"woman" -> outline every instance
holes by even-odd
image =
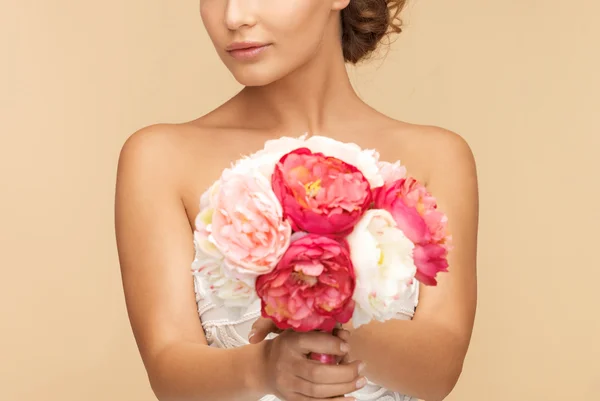
[[[376,400],[442,400],[451,391],[459,377],[471,335],[476,303],[476,253],[478,214],[477,177],[472,151],[461,137],[442,128],[409,124],[391,119],[369,107],[354,93],[345,69],[345,62],[356,63],[368,57],[388,31],[401,32],[396,17],[405,0],[200,0],[201,17],[220,58],[244,89],[223,105],[196,120],[181,124],[158,124],[137,131],[125,143],[119,159],[116,196],[116,230],[125,295],[132,328],[154,392],[160,400],[280,400],[300,401],[350,398]],[[267,335],[274,328],[259,316],[258,306],[236,321],[224,309],[214,308],[196,293],[189,267],[195,253],[191,236],[201,194],[235,158],[262,148],[265,141],[283,136],[298,136],[307,131],[380,151],[382,160],[401,160],[412,176],[424,182],[448,217],[455,247],[450,256],[450,272],[441,276],[437,287],[422,287],[415,316],[405,316],[383,323],[373,323],[354,329],[350,323],[335,336],[318,333]],[[305,358],[310,351],[343,356],[340,365],[323,365]]]

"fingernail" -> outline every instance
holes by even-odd
[[[349,352],[350,348],[349,344],[348,344],[344,342],[345,343],[342,343],[340,347],[341,351],[345,353]]]
[[[359,389],[363,387],[367,384],[365,377],[361,378],[356,382],[356,386],[358,390]]]
[[[361,362],[358,367],[358,372],[360,373],[365,369],[366,365],[364,362]]]
[[[248,336],[248,340],[249,340],[256,334],[256,330],[252,329],[249,334]]]

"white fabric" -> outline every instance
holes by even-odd
[[[224,348],[233,348],[248,344],[247,337],[253,323],[260,315],[260,299],[252,304],[247,310],[243,311],[216,306],[204,292],[200,277],[194,274],[194,281],[198,311],[206,336],[209,346]],[[360,401],[416,401],[418,399],[390,391],[369,381],[365,387],[349,395]],[[417,284],[414,298],[408,301],[402,315],[398,315],[398,319],[408,320],[412,318],[418,298],[418,284]],[[276,396],[268,395],[258,401],[280,401]]]

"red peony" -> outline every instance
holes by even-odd
[[[307,234],[292,243],[274,270],[258,277],[256,283],[257,293],[261,300],[261,308],[262,316],[271,319],[279,329],[290,329],[303,332],[315,330],[332,331],[337,323],[346,323],[351,319],[354,308],[352,297],[355,285],[355,275],[346,244],[331,238],[313,234]]]
[[[300,148],[284,155],[276,166],[272,178],[273,189],[283,208],[284,214],[290,221],[294,230],[326,235],[331,234],[348,234],[370,204],[372,197],[369,183],[362,173],[355,167],[336,158],[324,156],[320,153],[312,153],[308,148]]]

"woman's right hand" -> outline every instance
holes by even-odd
[[[307,355],[312,352],[336,355],[342,357],[346,355],[349,349],[348,344],[338,337],[328,333],[316,332],[303,333],[290,331],[283,331],[275,339],[265,341],[265,367],[267,392],[287,401],[343,400],[350,401],[343,395],[351,393],[362,387],[366,384],[366,379],[360,376],[363,365],[358,361],[336,365],[329,365],[308,359]]]

